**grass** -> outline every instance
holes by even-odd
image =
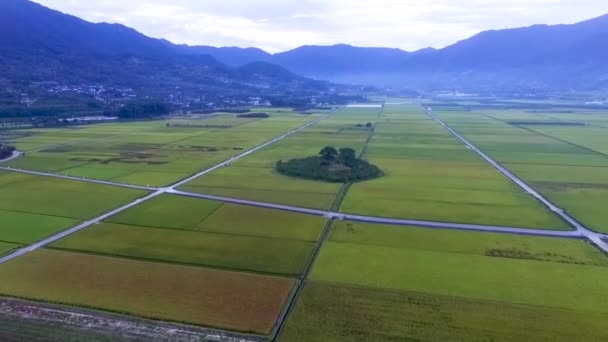
[[[9,211],[16,211],[36,214],[79,219],[86,219],[100,214],[123,203],[133,200],[144,195],[143,191],[58,179],[5,172],[0,172],[0,210]]]
[[[312,274],[312,280],[331,281],[387,289],[395,289],[424,292],[434,294],[544,306],[549,306],[575,310],[606,311],[603,301],[608,300],[608,267],[526,260],[421,250],[328,242],[322,250],[319,261]],[[345,267],[348,265],[356,265],[356,267]]]
[[[13,250],[21,247],[21,245],[15,244],[14,243],[0,242],[0,255],[6,254],[11,251]]]
[[[608,334],[603,322],[608,316],[608,310],[603,304],[608,298],[608,259],[599,251],[579,240],[560,239],[379,225],[345,222],[337,222],[322,249],[319,257],[282,335],[281,341],[302,341],[322,338],[334,341],[414,340],[435,341],[456,340],[461,341],[526,340],[543,341],[566,340],[604,340]]]
[[[10,242],[22,244],[30,244],[55,233],[75,225],[79,222],[92,218],[144,195],[143,191],[50,178],[5,172],[0,172],[0,241]]]
[[[585,265],[608,266],[608,258],[599,251],[580,240],[559,239],[507,234],[502,234],[478,232],[471,233],[462,231],[386,225],[373,225],[362,223],[341,221],[334,224],[330,237],[330,241],[335,242],[407,249],[495,257],[566,263]]]
[[[539,114],[516,111],[493,110],[482,113],[474,111],[466,114],[439,112],[438,114],[454,128],[507,167],[519,177],[528,182],[549,199],[572,215],[579,221],[597,231],[608,232],[608,217],[601,208],[601,204],[608,199],[608,158],[605,137],[608,128],[597,126],[597,121],[608,117],[603,113],[588,114],[582,113],[553,113]],[[544,125],[513,126],[506,123],[514,117],[518,120],[563,121],[587,124],[584,126],[566,126]]]
[[[343,341],[547,341],[599,341],[608,339],[608,331],[604,323],[608,318],[608,314],[595,312],[575,312],[563,309],[506,303],[456,297],[431,295],[418,292],[380,289],[315,281],[307,284],[297,308],[286,327],[281,340],[287,342],[320,340]]]
[[[174,183],[200,170],[218,163],[248,148],[252,147],[315,119],[320,114],[302,115],[291,112],[272,111],[270,118],[262,120],[237,119],[234,115],[221,115],[205,120],[188,120],[187,123],[197,126],[183,128],[170,126],[176,120],[102,124],[73,128],[24,130],[10,140],[11,144],[27,152],[25,156],[9,163],[12,167],[65,174],[141,185],[162,186]],[[213,128],[216,124],[227,128]]]
[[[357,214],[436,221],[455,222],[552,229],[569,229],[569,227],[488,164],[429,117],[419,108],[408,105],[387,105],[378,123],[366,157],[385,172],[384,178],[352,185],[340,209],[344,212]]]
[[[79,221],[75,219],[17,212],[5,211],[0,210],[0,222],[2,222],[2,226],[0,229],[0,240],[23,244],[30,244],[39,240],[56,232],[70,227],[76,225]]]
[[[168,195],[162,195],[112,217],[108,219],[108,222],[152,227],[194,230],[196,226],[222,205],[221,202],[208,201],[180,196]]]
[[[317,241],[325,222],[325,218],[261,208],[238,205],[174,195],[162,195],[110,218],[107,222],[138,226],[177,229],[211,233],[305,241]]]
[[[352,110],[343,110],[311,127],[242,159],[226,168],[221,169],[182,186],[182,190],[231,197],[312,208],[329,209],[341,187],[340,184],[289,177],[278,173],[275,169],[276,162],[281,160],[285,161],[296,158],[302,158],[317,154],[323,147],[328,146],[350,147],[360,151],[368,137],[370,132],[369,128],[356,126],[376,121],[378,117],[378,109],[354,109]],[[250,181],[255,177],[256,182]]]
[[[303,215],[286,212],[266,210],[254,207],[241,206],[232,204],[224,204],[222,207],[197,226],[197,230],[216,233],[255,236],[313,242],[318,240],[326,221],[325,218],[307,215]]]
[[[209,233],[119,225],[106,223],[96,226],[73,235],[52,245],[52,247],[85,252],[142,259],[213,267],[217,268],[287,275],[298,275],[303,269],[310,255],[312,246],[311,242]]]
[[[74,234],[52,245],[56,248],[139,259],[197,265],[226,269],[293,276],[299,275],[310,257],[313,244],[319,237],[326,222],[325,218],[253,207],[242,206],[173,195],[160,196],[112,217],[106,222]]]
[[[35,300],[95,308],[150,318],[182,322],[199,325],[267,335],[272,328],[293,285],[293,281],[289,279],[182,266],[153,263],[49,250],[39,250],[0,266],[0,293],[7,296],[28,298]]]

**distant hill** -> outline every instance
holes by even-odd
[[[464,88],[478,91],[485,89],[507,89],[511,90],[524,89],[591,90],[608,88],[608,14],[597,18],[570,25],[538,25],[522,28],[490,31],[486,31],[447,47],[424,55],[410,56],[404,64],[403,72],[410,75],[407,81],[414,85],[430,87],[432,82],[445,87]]]
[[[442,49],[425,49],[409,52],[398,49],[355,47],[343,44],[328,46],[303,46],[286,52],[271,54],[257,48],[249,48],[176,45],[166,40],[150,38],[128,27],[117,24],[95,24],[44,7],[26,0],[0,0],[0,84],[54,81],[108,83],[142,89],[176,87],[196,91],[235,92],[257,94],[316,93],[333,88],[328,82],[314,81],[310,78],[340,83],[367,84],[398,89],[425,90],[456,90],[491,93],[554,90],[563,91],[608,89],[608,15],[570,25],[541,25],[505,30],[486,31]]]
[[[56,82],[60,84],[99,84],[129,87],[148,94],[157,94],[178,87],[181,93],[188,92],[193,94],[214,93],[228,96],[237,92],[252,96],[290,92],[294,93],[313,94],[327,90],[331,84],[301,77],[279,66],[271,66],[266,63],[257,63],[241,68],[231,67],[204,53],[204,47],[189,48],[172,44],[166,40],[150,38],[128,27],[117,24],[95,24],[42,6],[28,0],[0,0],[0,82],[13,84],[5,87],[21,86],[36,82]],[[226,52],[222,58],[229,60],[230,49],[217,49]],[[232,65],[242,64],[233,60]]]
[[[369,83],[381,86],[432,89],[459,89],[479,91],[483,90],[552,89],[567,90],[572,88],[586,90],[608,88],[608,14],[600,17],[570,25],[538,25],[522,28],[486,31],[442,49],[425,49],[414,52],[407,52],[399,49],[354,47],[347,45],[321,46],[303,46],[290,51],[271,55],[258,50],[255,55],[235,47],[229,51],[209,49],[205,51],[219,60],[236,65],[259,60],[275,63],[302,75],[339,82],[354,83]]]
[[[196,54],[209,55],[227,65],[235,67],[242,66],[254,62],[270,62],[272,58],[272,55],[260,49],[256,48],[223,47],[201,46],[197,46],[177,45],[176,50],[183,54]]]

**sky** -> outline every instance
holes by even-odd
[[[273,53],[287,50],[303,45],[326,45],[344,43],[359,46],[392,47],[410,51],[428,47],[441,48],[485,30],[528,26],[534,24],[561,24],[573,23],[608,13],[608,1],[602,0],[253,0],[34,0],[41,4],[95,22],[119,23],[132,27],[149,36],[168,39],[173,42],[194,45],[257,47]]]

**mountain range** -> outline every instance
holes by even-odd
[[[256,60],[235,67],[229,66],[206,54],[180,52],[182,48],[165,40],[150,38],[131,28],[119,24],[93,23],[45,7],[27,0],[0,0],[0,84],[15,86],[46,82],[56,82],[60,84],[100,84],[133,88],[147,95],[170,88],[177,88],[191,93],[212,92],[228,95],[238,93],[253,96],[268,94],[316,94],[328,90],[330,83],[314,80],[299,76],[279,66]]]
[[[560,91],[608,89],[608,15],[570,25],[538,25],[514,29],[486,31],[442,49],[429,48],[411,52],[390,48],[365,48],[341,44],[330,46],[304,46],[285,52],[271,54],[256,48],[221,47],[176,45],[166,40],[151,38],[120,24],[92,23],[42,6],[27,0],[1,0],[0,5],[0,66],[1,76],[14,82],[26,82],[60,79],[66,82],[90,82],[109,83],[147,88],[172,87],[188,87],[199,90],[240,91],[256,93],[311,93],[328,91],[336,86],[322,80],[346,84],[355,84],[422,91],[456,90],[482,92],[514,92],[544,90]]]
[[[315,78],[347,83],[370,83],[378,86],[405,87],[430,90],[443,89],[475,90],[492,89],[555,89],[560,90],[575,89],[588,90],[608,87],[608,14],[579,23],[566,25],[537,25],[521,28],[486,31],[442,49],[428,48],[413,52],[387,48],[362,48],[342,44],[331,46],[303,46],[290,51],[274,54],[270,54],[258,49],[194,47],[189,52],[198,52],[210,55],[225,63],[236,66],[256,60],[277,64],[299,74]]]

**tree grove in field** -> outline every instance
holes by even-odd
[[[313,156],[300,159],[292,159],[288,161],[278,161],[276,165],[276,170],[280,173],[285,175],[316,180],[322,180],[332,182],[356,182],[380,177],[385,174],[378,167],[358,158],[354,149],[346,147],[338,150],[330,145],[321,150],[317,156]]]

